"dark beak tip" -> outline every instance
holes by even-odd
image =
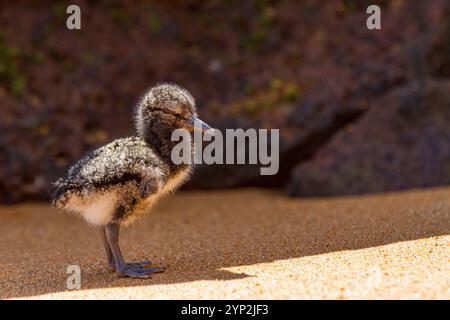
[[[202,131],[213,130],[210,126],[200,119],[196,117],[193,119],[194,123],[194,127],[196,127],[202,130]]]
[[[205,123],[203,123],[202,127],[205,131],[206,130],[212,129],[210,126]]]

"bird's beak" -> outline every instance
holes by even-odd
[[[190,122],[189,124],[192,130],[201,131],[199,132],[204,132],[208,130],[212,130],[212,128],[207,124],[198,118],[197,117],[193,117]]]

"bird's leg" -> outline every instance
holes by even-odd
[[[128,277],[139,278],[148,278],[154,273],[161,272],[164,270],[161,268],[148,268],[146,263],[131,263],[127,264],[124,260],[119,245],[119,224],[109,224],[104,227],[105,232],[105,236],[110,250],[115,261],[115,270],[119,275]]]
[[[116,270],[116,264],[115,259],[112,252],[106,237],[106,232],[105,227],[101,227],[100,230],[100,235],[101,235],[107,257],[109,268],[111,272],[115,272]],[[147,267],[151,265],[151,261],[145,261],[141,262],[127,263],[128,266],[136,266]]]
[[[114,257],[112,252],[109,246],[106,236],[106,231],[104,227],[101,227],[100,229],[100,233],[105,249],[107,257],[109,268],[111,272],[115,272],[116,268],[116,265]]]

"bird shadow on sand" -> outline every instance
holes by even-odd
[[[0,231],[3,238],[1,246],[6,260],[1,262],[0,298],[30,297],[48,293],[67,291],[66,284],[68,275],[66,271],[68,265],[79,265],[82,271],[82,289],[164,285],[205,280],[233,280],[254,276],[238,269],[239,267],[268,263],[278,260],[298,258],[346,250],[355,250],[385,245],[397,242],[450,234],[450,189],[440,189],[376,195],[313,199],[289,198],[283,194],[264,190],[246,189],[232,191],[210,192],[188,192],[166,199],[138,224],[122,232],[121,246],[127,260],[152,260],[155,265],[166,266],[166,273],[153,275],[152,279],[140,279],[118,278],[107,269],[100,239],[94,228],[87,227],[80,219],[62,214],[44,204],[29,204],[0,209]]]

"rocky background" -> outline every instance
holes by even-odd
[[[279,128],[281,137],[280,172],[275,177],[259,176],[259,166],[201,166],[186,188],[225,188],[241,186],[285,187],[291,195],[304,196],[354,194],[450,184],[450,7],[446,0],[334,1],[208,1],[192,0],[156,2],[134,1],[14,1],[0,1],[0,203],[48,199],[48,186],[84,153],[121,136],[133,134],[132,110],[137,100],[147,87],[162,81],[176,82],[191,91],[196,98],[203,119],[216,128]],[[77,3],[82,9],[82,31],[69,31],[65,26],[66,6]],[[382,9],[382,30],[367,30],[366,25],[366,7],[377,3]]]

